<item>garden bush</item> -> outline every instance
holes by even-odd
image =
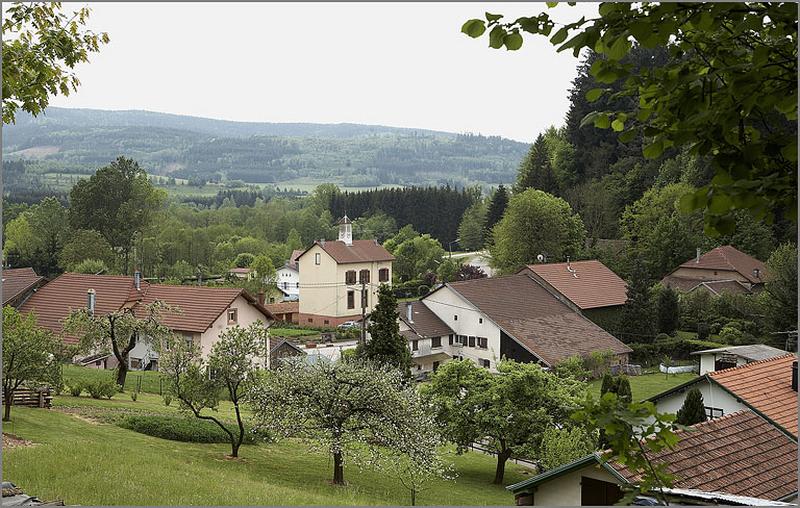
[[[83,391],[84,390],[84,386],[82,382],[78,381],[71,384],[69,386],[69,392],[72,396],[77,397],[79,397]]]
[[[176,441],[202,443],[230,443],[229,436],[217,425],[211,421],[194,418],[152,415],[130,415],[119,421],[117,425],[123,428],[151,436]],[[251,444],[267,436],[262,435],[258,436],[251,431],[246,429],[243,443]],[[236,425],[227,425],[228,429],[237,437],[239,430]]]
[[[164,404],[167,406],[170,406],[172,400],[172,396],[169,394],[165,394],[163,397]]]
[[[676,361],[693,359],[691,353],[702,350],[723,347],[724,344],[713,342],[694,339],[685,339],[668,337],[667,339],[657,340],[652,343],[631,343],[627,345],[633,350],[630,356],[630,362],[636,364],[640,364],[646,367],[656,365],[666,356]]]
[[[86,384],[85,388],[92,398],[99,399],[106,397],[110,399],[117,393],[118,389],[117,385],[112,380],[96,380]]]

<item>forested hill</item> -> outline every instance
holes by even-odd
[[[16,123],[3,128],[3,150],[6,158],[36,161],[37,171],[79,174],[91,173],[120,155],[133,157],[149,172],[197,181],[241,180],[248,183],[276,183],[298,181],[332,181],[346,186],[407,185],[435,185],[447,183],[458,186],[480,183],[493,184],[512,181],[519,162],[528,148],[526,144],[497,137],[357,124],[261,123],[237,122],[141,111],[112,111],[81,109],[48,108],[45,115],[35,118],[28,115],[18,115]]]

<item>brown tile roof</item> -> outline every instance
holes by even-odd
[[[25,268],[2,269],[2,302],[3,306],[10,303],[16,304],[15,300],[23,296],[26,292],[31,290],[38,285],[44,282],[45,278],[36,274],[33,268],[27,267]]]
[[[540,277],[552,287],[571,301],[581,309],[587,309],[611,306],[624,305],[627,299],[627,287],[625,281],[598,260],[588,260],[568,263],[556,263],[529,265],[521,271],[529,270]]]
[[[271,319],[272,314],[241,288],[217,288],[194,286],[176,286],[142,283],[140,292],[135,289],[132,276],[93,275],[66,273],[53,280],[28,299],[20,310],[24,312],[33,312],[39,325],[47,328],[57,334],[61,334],[64,320],[72,310],[86,307],[87,289],[94,289],[96,294],[96,314],[106,314],[117,311],[125,307],[134,307],[134,314],[141,315],[141,305],[160,300],[170,305],[180,307],[182,313],[166,313],[162,318],[164,324],[174,330],[192,332],[204,332],[228,307],[240,295]],[[66,343],[77,343],[77,337],[63,337]]]
[[[295,270],[299,269],[298,268],[298,259],[305,251],[296,249],[293,250],[287,263],[285,264],[289,267]]]
[[[677,432],[680,439],[674,449],[665,449],[657,453],[649,453],[648,457],[655,463],[666,464],[667,471],[675,477],[674,487],[732,494],[772,500],[777,500],[797,492],[797,443],[761,417],[750,411],[744,410],[696,425],[687,430]],[[610,465],[622,476],[635,485],[641,476],[618,463],[611,461]]]
[[[452,329],[445,323],[421,301],[414,301],[410,302],[399,302],[397,306],[397,311],[400,319],[420,337],[436,337],[445,336],[454,333]],[[408,321],[407,316],[407,304],[412,306],[412,322]]]
[[[274,314],[297,313],[299,312],[299,301],[294,301],[292,302],[281,302],[277,303],[267,304],[265,306],[270,312]]]
[[[631,349],[601,328],[559,300],[540,284],[525,273],[510,276],[469,280],[449,283],[448,286],[470,302],[518,342],[549,365],[553,365],[571,356],[588,354],[594,351],[609,350],[617,354],[630,353]],[[424,299],[435,298],[436,290]]]
[[[672,288],[678,291],[689,292],[700,284],[704,280],[676,276],[672,275],[667,275],[660,281],[663,286]]]
[[[792,373],[792,362],[797,358],[793,353],[782,356],[754,362],[741,366],[708,373],[711,379],[715,381],[724,388],[733,393],[744,402],[797,437],[798,431],[798,408],[797,403],[798,393],[791,388]]]
[[[381,261],[392,261],[396,258],[375,240],[353,240],[352,245],[348,246],[342,241],[337,240],[335,241],[318,241],[313,244],[318,245],[338,263],[342,264]],[[312,248],[310,247],[298,257],[298,259]]]
[[[767,270],[765,264],[761,261],[750,256],[729,245],[725,245],[716,248],[700,256],[699,260],[692,258],[679,266],[683,268],[696,268],[729,271],[736,271],[752,283],[763,283],[767,274]],[[755,268],[759,270],[760,276],[756,277],[753,272]]]
[[[703,282],[694,287],[692,290],[698,290],[702,288],[706,289],[715,295],[720,295],[724,293],[729,294],[747,294],[751,293],[750,289],[739,282],[734,280],[722,280],[720,281],[711,281]]]

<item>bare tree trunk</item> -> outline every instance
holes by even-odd
[[[237,400],[235,403],[235,411],[238,427],[239,425],[239,433],[238,440],[234,443],[232,440],[232,457],[238,457],[238,451],[243,441],[245,431],[243,422],[241,418],[239,405]]]
[[[417,489],[413,488],[411,490],[411,506],[415,506],[416,504],[416,490]]]
[[[497,458],[497,462],[495,478],[493,484],[502,484],[503,482],[506,461],[507,461],[511,454],[510,450],[506,449],[498,453]]]
[[[118,362],[116,377],[116,384],[120,386],[120,390],[124,392],[124,388],[127,374],[128,372],[127,355],[117,358]]]
[[[2,421],[10,421],[10,417],[11,407],[13,403],[13,390],[5,390],[5,404],[4,413]]]
[[[343,485],[345,484],[343,472],[343,458],[341,452],[334,452],[333,456],[334,460],[334,467],[333,484],[338,485]]]

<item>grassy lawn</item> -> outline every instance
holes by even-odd
[[[639,376],[630,376],[629,379],[634,400],[643,400],[690,380],[697,376],[693,373],[667,374],[660,373],[646,374]],[[600,396],[601,380],[595,380],[590,383],[590,387],[594,394]]]
[[[115,380],[115,375],[113,370],[96,369],[72,365],[65,365],[63,372],[65,385],[69,386],[77,381],[87,382],[91,382],[99,380]],[[160,393],[160,377],[158,372],[150,371],[129,371],[126,377],[125,388],[126,392],[135,390],[139,383],[139,379],[141,379],[141,391],[149,393]]]
[[[409,504],[409,495],[389,474],[345,466],[346,488],[330,485],[331,461],[326,455],[309,452],[304,444],[291,440],[273,444],[243,445],[240,460],[225,460],[224,455],[230,451],[227,445],[184,443],[154,438],[105,423],[93,423],[59,411],[67,402],[85,407],[129,409],[150,408],[166,409],[156,396],[145,396],[134,403],[124,400],[99,401],[85,398],[57,397],[55,410],[47,410],[16,407],[12,413],[12,422],[3,429],[35,444],[29,447],[18,447],[4,450],[4,480],[13,481],[28,493],[46,500],[63,499],[67,505],[293,505],[348,504],[352,505]],[[418,504],[459,505],[509,505],[514,499],[502,486],[491,485],[495,461],[491,456],[471,452],[461,456],[448,453],[458,472],[456,481],[436,481],[418,495]],[[506,472],[506,484],[522,481],[524,469],[509,463]]]
[[[288,328],[270,327],[270,335],[274,337],[287,337],[291,338],[298,337],[316,337],[320,336],[321,332],[315,329],[293,328]]]

